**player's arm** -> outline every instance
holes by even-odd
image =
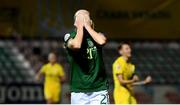
[[[72,38],[69,39],[67,43],[67,47],[71,49],[80,49],[81,47],[82,42],[83,38],[83,27],[84,25],[83,20],[81,16],[77,17],[76,16],[76,20],[75,25],[77,29],[77,32],[75,38],[72,39]]]
[[[66,79],[66,76],[63,71],[63,75],[62,73],[60,76],[61,83],[64,83]]]
[[[59,69],[59,70],[58,74],[62,84],[63,83],[64,83],[66,79],[66,77],[63,67],[60,65],[58,69]]]
[[[44,73],[40,72],[38,72],[35,77],[35,78],[38,82],[43,75],[44,77]]]
[[[80,49],[81,47],[83,36],[83,27],[79,27],[78,29],[77,27],[77,33],[74,39],[72,39],[72,38],[68,40],[67,45],[68,48],[73,49]]]
[[[129,84],[131,84],[139,79],[138,78],[137,76],[133,76],[133,78],[129,80],[125,80],[123,77],[123,72],[126,70],[124,64],[122,62],[118,62],[118,60],[116,60],[113,64],[113,70],[118,79],[120,83],[124,85]]]
[[[106,37],[101,33],[96,32],[91,26],[89,23],[85,22],[85,25],[84,25],[86,29],[89,33],[95,42],[100,45],[104,45],[106,42]]]
[[[62,83],[64,83],[66,79],[66,78],[65,74],[64,76],[60,76],[61,82]]]
[[[41,78],[41,77],[45,75],[46,66],[43,66],[38,72],[35,77],[35,78],[38,82]]]
[[[139,77],[133,76],[134,77],[130,80],[127,80],[123,79],[123,78],[122,74],[117,74],[118,79],[121,84],[125,85],[135,83],[136,80],[137,82],[138,78]]]
[[[150,83],[152,80],[151,76],[147,76],[145,80],[132,83],[132,85],[144,85]]]

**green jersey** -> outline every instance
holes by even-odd
[[[92,38],[86,30],[84,33],[82,44],[80,49],[78,50],[73,50],[66,47],[66,49],[71,68],[71,81],[70,79],[71,91],[74,92],[94,92],[108,89],[108,83],[105,71],[105,68],[102,55],[102,46],[98,45]],[[75,31],[68,34],[66,34],[64,38],[65,42],[65,46],[67,46],[67,44],[68,40],[72,38],[72,39],[76,36],[76,32]]]

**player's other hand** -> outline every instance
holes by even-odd
[[[74,26],[77,26],[75,27],[80,28],[81,26],[81,29],[84,25],[84,18],[83,14],[80,14],[76,16]]]
[[[85,14],[84,15],[84,24],[85,28],[87,28],[91,27],[92,23],[91,19],[90,19],[89,15]]]
[[[150,83],[152,80],[151,76],[147,76],[145,80],[144,79],[145,84]]]
[[[40,79],[39,75],[36,75],[35,78],[35,80],[39,81]]]
[[[139,77],[136,75],[133,76],[133,81],[139,81]]]

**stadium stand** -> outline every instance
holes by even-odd
[[[139,76],[140,74],[140,77],[144,77],[148,75],[151,75],[153,78],[153,83],[156,84],[176,84],[180,83],[180,78],[178,78],[180,74],[179,70],[180,68],[180,57],[179,59],[180,53],[180,44],[176,42],[163,43],[151,42],[146,42],[138,43],[140,42],[136,42],[132,44],[133,52],[133,56],[132,61],[136,66],[136,71]],[[110,49],[105,48],[104,52],[105,56],[105,62],[109,73],[108,74],[111,72],[111,67],[113,62],[117,56],[116,49]]]
[[[0,45],[0,83],[8,84],[16,82],[16,83],[27,82],[31,82],[35,79],[33,79],[34,73],[30,66],[28,61],[25,60],[22,54],[18,52],[18,50],[13,44],[11,41],[0,41],[1,42]]]
[[[32,83],[36,84],[40,82],[33,81],[34,79],[35,73],[39,70],[42,65],[47,62],[47,56],[50,51],[56,51],[58,54],[58,61],[62,64],[67,75],[67,80],[64,86],[68,86],[69,80],[69,73],[70,75],[69,65],[66,56],[66,52],[63,46],[63,42],[56,40],[22,40],[18,41],[10,40],[0,40],[0,83],[10,83],[14,82],[19,83]],[[143,80],[147,75],[151,75],[153,78],[153,82],[150,86],[156,85],[157,86],[164,85],[168,86],[169,85],[175,86],[180,83],[180,79],[179,77],[180,73],[179,68],[180,70],[180,43],[174,41],[172,42],[132,42],[133,54],[132,61],[136,66],[136,72]],[[109,80],[110,84],[110,95],[111,103],[113,103],[112,91],[113,87],[112,72],[112,64],[115,59],[119,56],[117,52],[117,48],[118,44],[117,42],[109,42],[103,49],[105,65]],[[140,87],[145,91],[135,91],[135,95],[139,103],[146,103],[159,102],[152,99],[154,98],[152,93],[158,91],[158,87],[154,88],[153,92],[145,87]],[[179,103],[179,95],[171,92],[167,93],[166,91],[163,96],[167,99],[169,103]],[[67,95],[70,92],[66,90],[63,97],[67,97]],[[42,81],[39,83],[42,85]]]
[[[177,42],[169,42],[165,43],[157,42],[135,42],[132,44],[133,50],[133,55],[132,62],[137,65],[136,66],[136,71],[139,76],[140,74],[140,77],[144,77],[148,75],[152,75],[153,79],[153,84],[175,84],[180,83],[180,78],[178,78],[180,74],[179,67],[180,69],[180,57],[179,59],[180,53],[180,44]],[[40,68],[42,64],[47,62],[47,55],[50,51],[54,51],[58,52],[59,58],[58,57],[59,62],[63,65],[66,72],[69,72],[69,67],[66,56],[66,53],[63,47],[63,43],[56,40],[28,41],[23,40],[15,45],[17,46],[20,53],[24,54],[25,58],[30,62],[32,68],[37,72]],[[104,58],[105,64],[109,78],[109,79],[112,84],[112,64],[118,55],[116,48],[118,44],[119,43],[113,42],[112,42],[105,46],[105,47],[103,51],[104,53]],[[22,68],[19,70],[16,66],[15,64],[19,64],[17,59],[13,59],[14,55],[10,52],[10,48],[6,47],[1,47],[1,67],[5,65],[6,65],[7,69],[10,69],[7,67],[13,67],[14,69],[18,69],[17,73],[22,73],[20,72],[19,72]],[[11,64],[15,66],[8,66],[8,64]],[[15,71],[12,71],[12,75],[13,73]]]

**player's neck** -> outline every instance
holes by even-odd
[[[53,65],[57,63],[56,62],[52,62],[49,64]]]
[[[121,57],[127,62],[129,59],[128,57],[124,56]]]

